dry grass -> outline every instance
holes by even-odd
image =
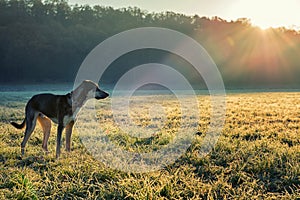
[[[42,139],[41,129],[37,128],[27,144],[26,156],[20,160],[20,145],[23,132],[13,128],[7,122],[11,120],[22,120],[25,100],[14,97],[2,96],[0,108],[0,199],[165,199],[300,199],[300,93],[246,93],[244,94],[231,94],[227,96],[226,122],[222,134],[213,150],[206,157],[198,157],[196,152],[200,149],[202,140],[210,122],[210,114],[209,97],[205,96],[198,97],[201,110],[198,131],[202,135],[196,136],[190,148],[175,163],[157,171],[148,173],[128,173],[109,168],[97,160],[91,155],[80,141],[79,133],[75,131],[72,143],[72,153],[63,152],[60,160],[55,160],[55,126],[53,127],[49,143],[50,154],[44,154],[41,147]],[[153,125],[163,130],[148,138],[142,138],[132,137],[116,127],[111,117],[111,111],[103,109],[96,114],[99,120],[105,122],[104,129],[108,134],[109,139],[126,150],[145,152],[152,151],[171,142],[175,132],[165,126],[176,128],[181,111],[177,109],[178,104],[172,100],[166,98],[164,102],[166,118],[163,124],[158,120],[153,122],[148,115],[150,107],[146,106],[139,110],[132,109],[131,113],[134,123],[142,127]],[[100,106],[104,108],[110,103],[108,99]]]

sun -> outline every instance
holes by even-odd
[[[258,26],[263,29],[266,29],[270,27],[279,27],[297,25],[296,23],[299,23],[300,17],[300,13],[298,10],[300,6],[300,1],[294,0],[277,1],[269,0],[253,0],[251,1],[239,0],[231,5],[230,12],[234,13],[237,17],[245,16],[249,17],[253,25]]]

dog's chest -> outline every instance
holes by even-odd
[[[63,124],[64,126],[68,125],[71,121],[74,121],[74,116],[72,115],[68,115],[64,116],[63,120]]]
[[[65,126],[69,124],[70,122],[75,120],[74,116],[72,115],[65,115],[63,118],[63,126]],[[57,118],[50,118],[54,123],[58,124],[59,122]]]
[[[71,110],[71,107],[68,111],[67,109],[65,113],[60,119],[61,119],[63,120],[60,122],[58,119],[60,117],[50,117],[50,118],[53,122],[58,124],[60,123],[63,122],[62,123],[64,127],[70,123],[71,121],[75,121],[77,113],[79,112],[80,108],[76,108],[74,112],[69,111]]]

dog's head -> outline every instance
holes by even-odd
[[[78,102],[83,102],[88,99],[91,98],[99,99],[103,99],[109,96],[109,94],[100,89],[98,85],[92,81],[88,80],[84,80],[73,92],[73,100],[77,101]]]
[[[88,80],[86,80],[82,82],[81,86],[85,92],[86,91],[88,93],[88,97],[94,98],[93,97],[98,100],[99,99],[103,99],[109,96],[109,94],[100,89],[98,85],[92,81]]]

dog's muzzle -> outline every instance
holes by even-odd
[[[103,99],[109,96],[109,94],[99,89],[97,89],[95,93],[95,99],[99,100],[97,99]]]

